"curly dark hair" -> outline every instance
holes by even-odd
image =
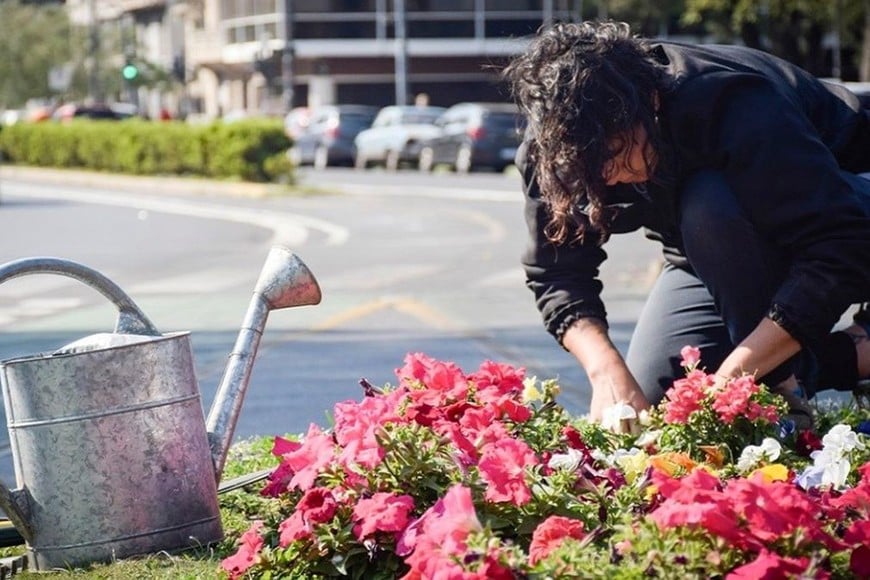
[[[527,119],[530,138],[528,145],[529,161],[535,164],[537,182],[551,215],[545,233],[551,241],[558,243],[583,239],[589,227],[605,240],[615,212],[607,206],[605,197],[606,181],[602,174],[606,163],[618,153],[607,148],[610,140],[632,132],[640,123],[646,131],[653,157],[658,158],[664,148],[656,123],[658,93],[666,88],[667,81],[662,68],[655,60],[647,42],[631,34],[628,24],[614,21],[558,23],[541,29],[526,51],[512,60],[504,71],[514,98]],[[645,160],[651,176],[655,162],[645,150]]]

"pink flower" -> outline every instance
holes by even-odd
[[[378,532],[401,532],[407,527],[409,519],[408,515],[414,507],[414,499],[408,495],[397,496],[391,493],[380,492],[374,494],[370,499],[359,499],[353,511],[353,519],[358,522],[354,527],[354,533],[360,541]]]
[[[751,398],[761,390],[752,376],[746,375],[730,381],[720,390],[715,393],[711,407],[717,412],[720,419],[727,424],[732,424],[735,419],[742,416],[751,421],[762,419],[772,423],[778,421],[776,406],[762,406]]]
[[[583,522],[575,519],[559,516],[550,516],[536,527],[529,549],[529,564],[533,566],[557,549],[566,539],[571,538],[581,541],[585,536]]]
[[[482,530],[482,526],[477,518],[470,490],[462,485],[453,485],[443,497],[417,520],[409,526],[398,542],[397,553],[402,555],[414,550],[405,560],[411,568],[404,579],[435,578],[464,578],[464,572],[454,559],[462,557],[467,548],[466,541],[470,533]]]
[[[240,578],[246,571],[257,563],[259,559],[259,553],[264,543],[263,539],[258,532],[263,526],[263,521],[255,521],[241,537],[239,542],[240,546],[238,550],[234,555],[224,559],[221,563],[221,567],[228,572],[230,579]]]
[[[322,469],[331,463],[335,456],[335,446],[331,436],[323,433],[315,424],[311,424],[302,444],[300,447],[283,455],[282,467],[285,463],[294,474],[288,485],[289,489],[297,488],[304,491],[311,487]]]
[[[294,513],[279,525],[279,544],[284,548],[294,541],[306,538],[311,536],[313,525],[328,522],[332,520],[337,510],[337,503],[330,490],[323,488],[312,488],[307,491],[297,504]]]
[[[699,348],[687,345],[680,350],[681,360],[680,365],[688,370],[692,370],[697,366],[700,361],[701,352]]]
[[[395,371],[401,385],[411,389],[409,394],[416,403],[424,403],[436,406],[465,399],[468,391],[468,380],[456,364],[438,361],[421,353],[406,354],[404,366]]]
[[[531,498],[531,492],[525,481],[525,468],[539,464],[534,453],[525,442],[511,438],[505,438],[488,445],[484,449],[478,467],[483,478],[488,484],[485,494],[486,500],[494,502],[511,502],[518,506],[527,503]]]
[[[522,393],[525,374],[525,368],[515,368],[509,365],[497,363],[490,361],[485,361],[480,366],[478,371],[469,376],[468,380],[475,385],[477,400],[484,403],[493,402],[507,396],[517,396]]]
[[[668,390],[664,404],[665,413],[664,418],[665,422],[672,424],[686,424],[693,413],[702,409],[702,404],[708,388],[713,385],[713,377],[694,369],[688,373],[686,377],[675,381],[672,387]]]
[[[406,392],[397,390],[383,395],[366,397],[359,403],[348,401],[334,405],[336,443],[343,447],[338,459],[350,469],[356,464],[369,469],[376,467],[383,459],[384,451],[377,442],[377,437],[383,425],[390,423],[406,422],[398,414],[398,406],[406,397]]]
[[[777,554],[766,549],[762,549],[757,558],[753,561],[737,568],[726,576],[726,580],[780,580],[784,578],[793,578],[804,577],[804,573],[809,571],[809,558],[794,558],[782,557]],[[825,579],[830,576],[817,570],[814,579]]]

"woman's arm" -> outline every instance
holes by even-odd
[[[563,346],[572,353],[586,372],[592,388],[592,395],[590,405],[590,415],[592,420],[599,421],[602,417],[603,410],[619,402],[626,402],[638,411],[646,409],[650,406],[634,377],[630,373],[622,356],[609,337],[606,324],[600,319],[591,317],[578,319],[567,330],[563,336]]]
[[[769,318],[764,318],[754,330],[740,343],[722,363],[716,373],[719,377],[728,378],[737,377],[745,373],[753,374],[759,377],[763,376],[800,351],[800,344],[796,339]]]

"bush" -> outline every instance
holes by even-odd
[[[279,120],[251,120],[229,124],[217,123],[201,126],[190,125],[180,122],[153,122],[141,120],[127,120],[122,122],[82,120],[62,124],[54,123],[18,124],[7,127],[0,133],[0,154],[10,163],[42,167],[77,168],[140,175],[187,175],[261,182],[286,181],[292,168],[279,160],[291,145]]]

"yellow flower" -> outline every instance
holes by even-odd
[[[536,377],[528,377],[524,379],[523,384],[524,388],[521,396],[523,404],[527,404],[533,401],[540,401],[544,397],[536,385],[537,381]]]
[[[649,464],[649,456],[642,450],[635,453],[622,455],[616,458],[615,462],[622,470],[628,483],[633,483],[637,477],[644,473]]]
[[[768,484],[778,481],[788,481],[789,472],[788,468],[781,464],[777,463],[775,464],[770,464],[755,470],[750,476],[759,473],[761,474],[764,482]]]

